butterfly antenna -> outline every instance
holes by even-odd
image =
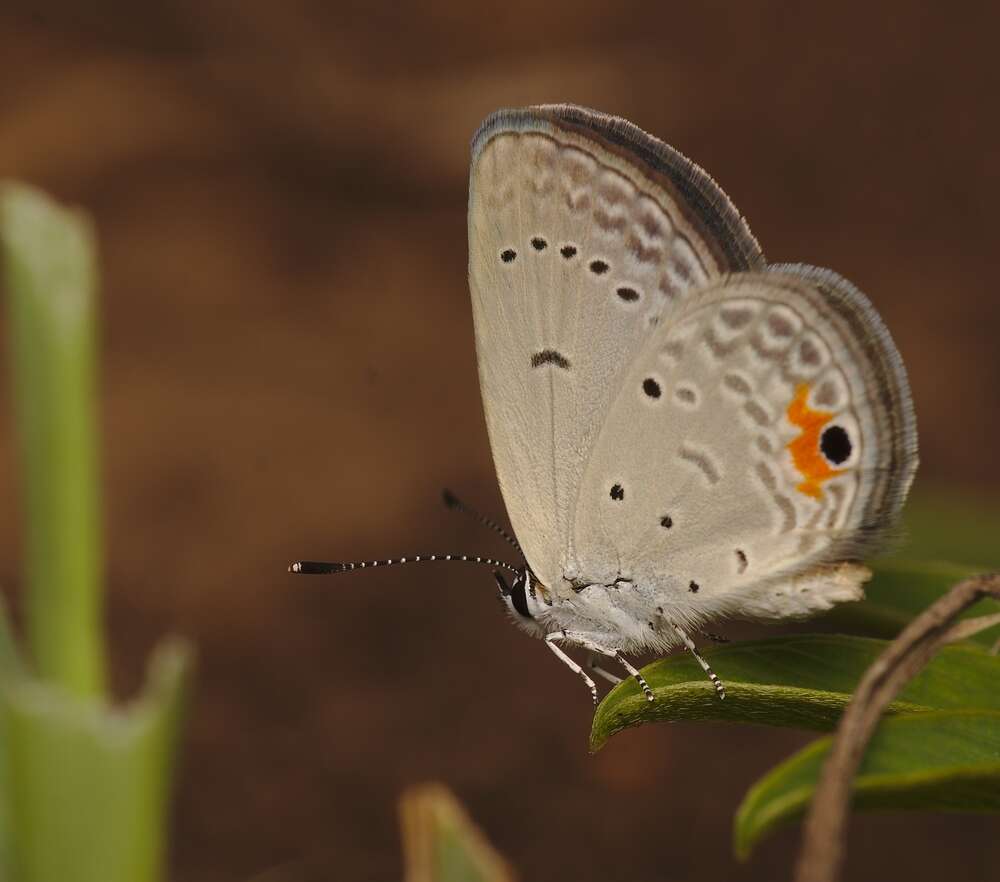
[[[468,506],[456,497],[448,488],[443,490],[442,497],[445,505],[450,509],[462,512],[469,515],[483,525],[502,536],[523,558],[524,554],[517,540],[502,527],[491,519]]]
[[[423,554],[392,559],[350,562],[296,561],[289,566],[288,571],[297,574],[333,574],[349,572],[356,570],[415,563],[460,561],[488,566],[495,570],[503,569],[520,576],[522,570],[506,562],[487,557],[452,554]]]

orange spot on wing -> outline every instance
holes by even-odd
[[[787,444],[796,468],[803,478],[796,488],[799,492],[817,499],[822,497],[822,483],[832,477],[840,474],[841,470],[832,469],[820,451],[820,435],[822,428],[834,417],[832,412],[811,409],[807,402],[810,386],[803,382],[796,389],[796,394],[786,410],[788,419],[793,425],[801,429],[800,434]]]

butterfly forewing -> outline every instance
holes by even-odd
[[[651,335],[660,334],[691,294],[727,273],[764,266],[755,240],[730,202],[706,174],[670,148],[621,120],[566,105],[501,112],[487,119],[474,140],[469,209],[470,278],[483,402],[499,481],[512,524],[535,575],[557,593],[570,593],[569,581],[589,578],[578,567],[616,544],[574,526],[583,500],[581,482],[598,436],[636,358]]]

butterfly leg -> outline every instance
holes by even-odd
[[[544,638],[546,644],[559,659],[582,678],[590,690],[595,707],[598,703],[598,695],[595,682],[590,678],[584,670],[556,645],[555,641],[565,638],[566,631],[557,631],[549,634]]]
[[[616,660],[637,682],[649,702],[655,701],[655,696],[642,675],[618,650],[606,648],[597,644],[584,635],[578,632],[564,630],[558,633],[561,637],[590,651]]]
[[[694,643],[685,631],[678,626],[674,625],[673,628],[684,644],[703,669],[714,686],[720,700],[725,698],[725,688],[710,666],[698,652]]]
[[[596,656],[593,652],[589,652],[586,667],[595,674],[600,676],[612,684],[616,685],[623,681],[621,678],[607,671],[598,665]]]

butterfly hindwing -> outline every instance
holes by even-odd
[[[833,272],[796,265],[728,276],[694,292],[650,336],[632,362],[609,409],[584,473],[574,532],[575,566],[586,580],[608,585],[618,578],[656,587],[667,598],[689,593],[688,603],[710,606],[712,613],[761,617],[803,614],[830,606],[825,590],[846,599],[836,579],[812,580],[809,571],[844,560],[858,559],[895,520],[917,465],[915,421],[905,371],[890,336],[865,296]],[[795,601],[788,601],[788,589],[797,576]]]

